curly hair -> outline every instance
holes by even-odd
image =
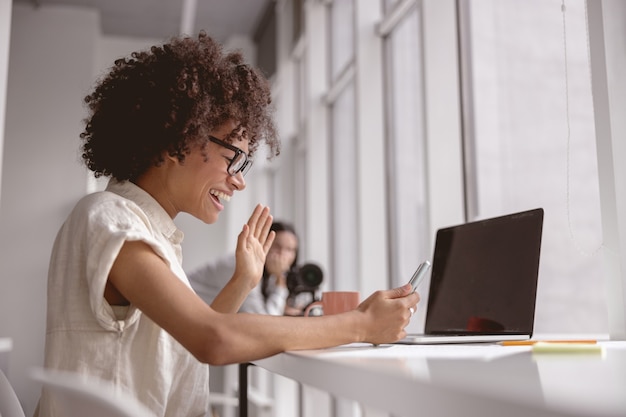
[[[268,158],[280,154],[280,144],[272,116],[271,93],[268,81],[258,70],[246,64],[240,52],[223,53],[222,46],[201,31],[196,39],[187,36],[174,38],[162,46],[154,46],[146,51],[134,52],[128,57],[116,60],[109,73],[98,82],[92,93],[84,98],[90,113],[85,120],[85,129],[80,136],[83,141],[82,157],[87,166],[97,177],[110,176],[120,180],[135,180],[152,166],[157,166],[164,162],[164,151],[182,162],[191,150],[191,146],[207,136],[209,132],[228,121],[235,121],[245,130],[251,156],[262,140],[268,147]],[[226,139],[232,143],[233,137]]]

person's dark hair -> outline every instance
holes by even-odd
[[[299,245],[299,239],[294,227],[290,224],[283,222],[278,221],[274,221],[270,227],[270,231],[273,231],[277,234],[284,231],[289,232],[295,236],[298,241],[298,247]],[[264,299],[267,300],[268,296],[269,296],[268,291],[269,277],[270,275],[266,269],[264,268],[262,279],[262,284],[261,288]],[[290,266],[290,271],[295,269],[297,265],[298,259],[298,249],[294,260]]]
[[[132,53],[129,57],[118,59],[107,75],[100,79],[92,93],[85,98],[89,111],[81,137],[83,141],[82,156],[87,166],[97,176],[111,176],[119,180],[135,180],[150,167],[163,163],[164,151],[182,161],[196,143],[206,146],[201,140],[207,137],[208,133],[228,121],[234,121],[244,128],[249,144],[249,153],[253,155],[261,140],[267,144],[269,158],[280,153],[280,145],[272,116],[270,85],[260,71],[246,64],[240,52],[223,53],[222,46],[201,31],[197,38],[186,37],[172,38],[170,42],[160,46],[153,46],[150,50]]]

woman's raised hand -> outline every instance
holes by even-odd
[[[259,204],[255,208],[247,223],[244,226],[238,237],[236,252],[236,273],[251,280],[251,288],[257,285],[262,275],[267,254],[275,238],[275,232],[270,230],[273,220],[269,207]]]

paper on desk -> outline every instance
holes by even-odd
[[[537,354],[604,354],[604,347],[599,344],[568,343],[540,342],[532,346],[532,353]]]

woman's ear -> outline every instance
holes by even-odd
[[[163,154],[163,158],[166,163],[180,164],[180,162],[177,156],[173,155],[171,155],[168,151],[164,151]]]

